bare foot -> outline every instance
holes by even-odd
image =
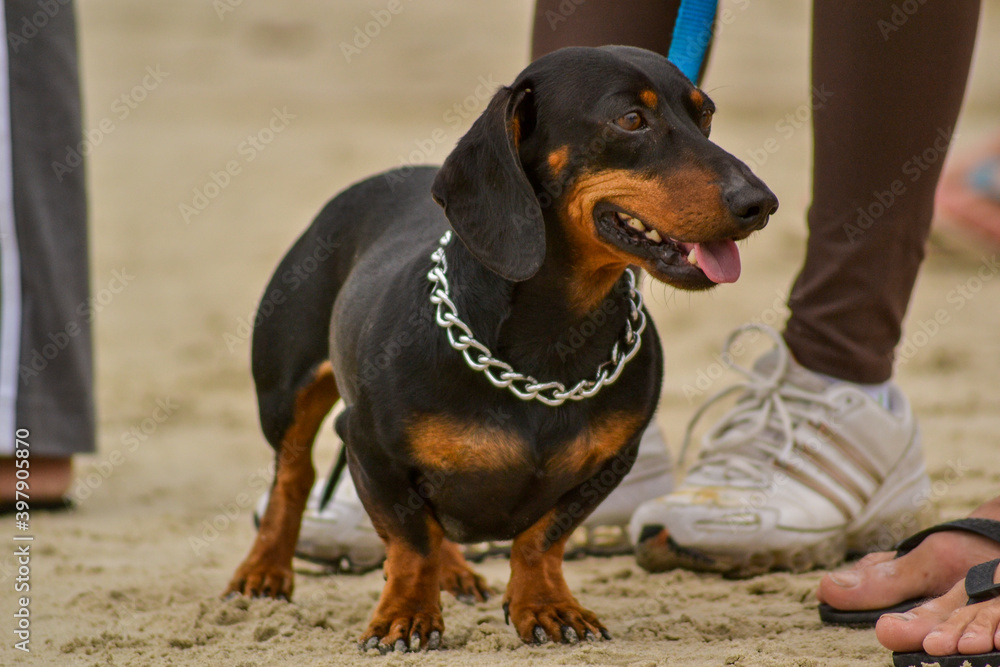
[[[967,598],[964,579],[957,583],[944,595],[903,614],[886,614],[881,617],[876,627],[876,636],[885,647],[898,652],[924,651],[933,656],[987,653],[1000,648],[1000,598],[967,606]],[[994,583],[1000,583],[1000,567],[994,575]]]
[[[29,463],[27,480],[29,488],[27,492],[32,503],[60,500],[69,490],[72,480],[72,461],[70,457],[49,457],[34,455],[28,459],[17,459],[9,457],[0,457],[0,502],[9,503],[15,501],[17,461],[27,460]]]
[[[817,593],[818,600],[840,610],[871,610],[885,608],[911,599],[937,596],[948,592],[955,583],[963,578],[970,567],[1000,556],[1000,544],[987,538],[962,531],[949,531],[930,535],[912,551],[898,558],[891,552],[869,554],[850,568],[826,574],[821,581]],[[977,508],[970,516],[1000,520],[1000,497]]]

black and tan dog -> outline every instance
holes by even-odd
[[[662,370],[660,343],[651,324],[639,335],[640,345],[627,339],[642,318],[629,287],[630,264],[677,288],[699,290],[736,279],[741,271],[735,242],[764,227],[778,201],[744,164],[708,140],[715,105],[663,57],[634,47],[567,48],[538,59],[495,96],[440,169],[430,167],[385,173],[349,188],[331,201],[283,259],[264,297],[269,307],[253,333],[253,370],[264,434],[277,453],[276,481],[253,548],[234,575],[227,592],[289,598],[293,582],[291,563],[304,505],[315,476],[310,452],[318,427],[339,396],[347,407],[336,423],[359,495],[387,549],[385,588],[361,644],[392,650],[438,647],[443,629],[440,590],[483,599],[488,588],[466,563],[455,543],[513,539],[504,607],[524,642],[610,638],[605,627],[573,598],[562,576],[562,556],[566,539],[627,472],[659,398]],[[495,380],[546,400],[523,399],[475,367],[484,365]],[[455,233],[436,262],[431,257],[449,226]],[[615,382],[589,383],[604,374]],[[579,383],[574,397],[559,401]]]

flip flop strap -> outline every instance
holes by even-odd
[[[969,600],[969,604],[990,600],[1000,595],[1000,583],[994,583],[994,576],[1000,562],[1000,558],[974,566],[968,572],[965,579],[965,587]]]
[[[1000,521],[981,518],[964,518],[939,524],[919,532],[900,542],[896,547],[897,557],[909,552],[918,546],[928,536],[935,533],[959,530],[983,536],[1000,544]]]

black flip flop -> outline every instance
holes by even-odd
[[[1000,521],[980,518],[964,518],[939,524],[919,532],[901,542],[896,546],[897,558],[913,550],[932,533],[953,531],[964,531],[979,535],[1000,543]],[[824,603],[819,605],[819,616],[824,623],[857,627],[873,627],[880,616],[886,613],[905,613],[929,599],[925,597],[911,599],[892,606],[874,610],[841,610]]]
[[[1000,651],[993,651],[988,653],[965,655],[931,656],[924,652],[893,653],[893,663],[895,667],[921,667],[925,664],[932,665],[937,663],[941,667],[962,667],[967,664],[973,667],[1000,667]],[[994,584],[995,573],[1000,563],[1000,558],[981,564],[970,569],[965,579],[966,592],[969,597],[967,604],[974,604],[987,601],[1000,596],[1000,584]]]

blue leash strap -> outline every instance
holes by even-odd
[[[717,10],[718,0],[682,0],[675,23],[668,58],[673,63],[693,82],[697,84],[699,75],[712,37],[713,26]]]

